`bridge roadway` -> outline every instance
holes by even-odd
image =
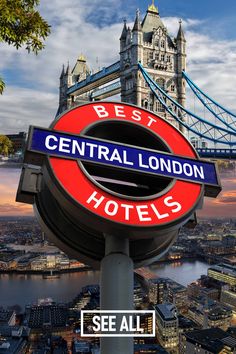
[[[121,91],[121,85],[120,81],[117,81],[113,83],[101,88],[96,89],[92,92],[91,96],[92,100],[102,100],[106,98],[120,93]]]
[[[205,158],[221,159],[236,160],[236,149],[232,149],[212,148],[198,148],[197,151],[200,157]]]

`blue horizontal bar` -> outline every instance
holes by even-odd
[[[200,157],[210,157],[221,158],[236,159],[236,149],[231,149],[215,148],[217,149],[211,148],[200,148],[196,149]]]
[[[55,156],[67,159],[79,159],[97,164],[101,164],[113,167],[127,169],[127,175],[130,170],[154,175],[191,181],[197,183],[219,186],[215,164],[211,162],[201,161],[197,159],[192,159],[161,152],[153,150],[136,147],[124,144],[115,143],[99,139],[95,139],[84,136],[73,135],[51,130],[46,130],[42,128],[32,127],[30,144],[28,150],[44,154],[51,156]]]

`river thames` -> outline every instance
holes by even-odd
[[[23,309],[28,304],[37,303],[37,299],[50,297],[57,302],[67,302],[73,299],[79,293],[83,286],[93,284],[99,284],[99,272],[90,272],[69,273],[63,274],[59,278],[49,279],[43,279],[42,275],[22,274],[0,274],[0,306],[6,307],[8,306],[19,305]],[[158,277],[168,277],[180,283],[185,286],[198,278],[203,274],[207,274],[208,264],[200,261],[187,261],[183,263],[172,263],[155,265],[150,268]]]

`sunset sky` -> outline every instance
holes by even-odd
[[[33,211],[31,206],[27,204],[17,203],[15,201],[16,193],[19,181],[21,169],[5,168],[0,168],[0,216],[20,216],[33,215]]]
[[[31,206],[27,204],[17,203],[15,202],[15,198],[20,175],[20,169],[10,169],[0,168],[0,216],[20,216],[33,215],[33,210]],[[235,174],[231,174],[230,177],[221,176],[221,180],[223,189],[219,196],[215,199],[207,198],[204,199],[204,208],[198,212],[199,217],[218,217],[216,218],[225,217],[236,217],[236,171]]]
[[[151,4],[151,0],[120,1],[112,0],[73,0],[69,1],[57,0],[51,1],[41,0],[40,11],[50,24],[52,31],[46,42],[46,47],[37,57],[30,55],[23,49],[18,51],[4,44],[0,44],[0,74],[4,79],[7,85],[4,93],[0,98],[0,134],[16,133],[20,131],[28,131],[29,124],[39,125],[47,128],[54,117],[58,107],[58,92],[59,78],[63,62],[66,66],[69,60],[71,67],[82,52],[87,58],[88,64],[92,71],[115,62],[119,57],[119,39],[123,25],[123,19],[126,18],[129,25],[132,26],[137,8],[140,8],[142,18],[147,8]],[[176,36],[179,24],[179,19],[182,18],[187,44],[187,71],[192,79],[211,96],[231,110],[236,112],[236,87],[235,83],[236,73],[236,0],[228,0],[224,2],[219,0],[155,0],[164,23],[167,27],[171,36]],[[29,215],[33,212],[31,206],[14,202],[19,178],[20,170],[10,169],[0,169],[0,216],[9,215]],[[223,190],[217,200],[205,199],[205,207],[198,215],[216,217],[226,216],[233,217],[236,213],[236,176],[222,178]]]
[[[208,198],[204,198],[204,208],[197,213],[201,217],[218,217],[216,218],[225,217],[236,217],[236,173],[234,176],[233,174],[229,177],[221,176],[221,182],[223,187],[222,191],[216,199]]]

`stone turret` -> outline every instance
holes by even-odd
[[[59,92],[60,90],[59,97],[59,106],[58,110],[57,115],[61,113],[69,108],[71,104],[71,97],[70,99],[67,95],[67,91],[68,87],[72,85],[72,76],[69,64],[69,62],[65,71],[65,69],[64,63],[63,66],[62,71],[60,77],[60,87]]]
[[[65,69],[64,64],[63,66],[60,78],[59,109],[58,107],[57,115],[70,108],[81,103],[83,103],[88,100],[87,95],[85,98],[85,95],[81,95],[80,100],[75,102],[75,98],[74,96],[70,96],[67,94],[68,88],[76,83],[86,79],[87,75],[90,73],[87,64],[85,56],[82,53],[78,58],[72,70],[71,69],[69,63],[68,64],[66,70]]]
[[[122,52],[122,51],[125,46],[127,34],[128,29],[127,28],[127,24],[126,20],[124,20],[124,24],[122,32],[120,39],[120,52]]]
[[[186,41],[182,27],[182,22],[180,19],[179,25],[179,29],[176,40],[177,50],[177,61],[178,81],[179,101],[179,103],[183,106],[185,106],[186,98],[186,94],[185,81],[182,76],[182,71],[186,71]]]
[[[78,58],[76,63],[73,69],[72,70],[73,81],[76,82],[81,81],[85,79],[89,73],[89,68],[88,68],[85,56],[82,53]]]

